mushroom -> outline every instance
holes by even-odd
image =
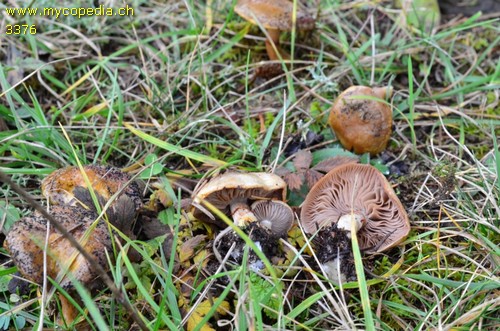
[[[390,105],[373,98],[384,99],[392,94],[392,88],[387,87],[377,88],[373,88],[362,86],[352,86],[340,94],[335,101],[331,109],[329,117],[329,123],[343,146],[349,150],[354,150],[355,153],[360,154],[367,152],[372,155],[376,155],[385,149],[390,138],[392,127],[392,111]]]
[[[251,206],[251,210],[260,224],[262,226],[271,231],[271,233],[279,237],[285,236],[291,227],[294,219],[294,215],[292,210],[285,202],[277,200],[260,200],[254,202]]]
[[[268,33],[269,39],[266,39],[266,49],[270,60],[279,60],[280,56],[284,59],[288,59],[291,57],[279,47],[279,37],[281,31],[291,31],[295,22],[297,28],[305,30],[310,30],[314,28],[315,20],[305,12],[297,10],[294,23],[293,18],[293,2],[286,0],[239,0],[234,8],[235,12],[248,21],[253,24],[260,24]],[[277,51],[275,51],[275,46]]]
[[[231,215],[235,224],[241,227],[245,226],[250,223],[257,221],[256,217],[250,209],[249,204],[254,201],[265,199],[274,199],[285,200],[286,196],[286,184],[281,178],[276,175],[268,173],[247,173],[227,172],[227,173],[219,175],[202,185],[193,195],[192,210],[194,217],[200,220],[219,225],[226,224],[219,220],[208,210],[203,206],[204,202],[208,202],[227,215]]]
[[[47,221],[41,214],[36,213],[30,216],[25,217],[14,223],[4,242],[4,246],[10,254],[21,275],[27,279],[39,284],[43,283],[44,271],[44,252],[47,233]],[[57,281],[63,289],[71,294],[75,291],[72,278],[76,280],[88,288],[92,289],[100,283],[95,281],[98,275],[91,265],[54,227],[49,227],[47,243],[47,276]],[[92,255],[97,263],[101,265],[105,270],[109,270],[106,252],[111,250],[111,239],[106,223],[101,219],[94,225],[97,215],[92,211],[76,206],[61,205],[51,207],[50,214],[58,221],[80,242],[84,249]],[[72,323],[78,313],[75,307],[65,299],[63,295],[59,294],[61,300],[62,312],[66,324]],[[71,273],[71,277],[66,276]]]
[[[83,168],[94,191],[106,201],[110,199],[115,194],[121,191],[133,201],[136,210],[139,210],[142,205],[141,199],[142,195],[138,184],[131,180],[130,176],[116,168],[108,166],[94,165],[85,165]],[[42,181],[41,189],[44,196],[49,199],[50,203],[56,205],[70,205],[74,206],[78,204],[78,199],[75,198],[74,190],[78,187],[87,188],[87,184],[83,175],[79,168],[74,166],[70,166],[54,171]]]
[[[341,227],[350,229],[350,221],[354,218],[356,226],[360,228],[358,234],[360,249],[369,252],[381,252],[397,245],[405,239],[410,229],[409,219],[405,210],[386,178],[374,167],[370,165],[349,163],[338,166],[332,170],[316,183],[308,194],[302,206],[300,220],[305,232],[311,234],[326,226],[336,223]]]

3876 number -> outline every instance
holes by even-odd
[[[19,35],[32,34],[32,35],[36,34],[36,27],[34,24],[30,25],[26,24],[16,24],[12,25],[7,23],[6,28],[6,35]]]

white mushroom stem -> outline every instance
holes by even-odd
[[[260,221],[260,225],[267,229],[267,230],[271,231],[272,229],[272,221],[268,219],[263,219]]]
[[[337,227],[338,229],[346,231],[349,238],[351,237],[351,229],[353,225],[355,228],[356,233],[361,229],[364,223],[365,219],[365,218],[360,215],[356,214],[348,214],[340,217],[337,223]]]
[[[231,203],[230,207],[233,220],[236,226],[240,227],[244,227],[253,222],[257,221],[256,217],[246,202],[235,202]]]
[[[340,257],[337,257],[332,260],[328,261],[325,263],[321,265],[325,274],[329,280],[336,284],[345,283],[347,280],[345,273],[344,275],[340,270],[340,266],[343,261]]]

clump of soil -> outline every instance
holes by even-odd
[[[229,256],[227,262],[236,265],[241,265],[243,262],[245,254],[245,250],[248,249],[248,258],[247,263],[250,269],[257,271],[264,268],[264,264],[254,251],[246,245],[245,241],[235,232],[231,230],[227,230],[219,235],[223,236],[216,239],[214,246],[214,250],[217,250],[223,260],[229,253]],[[261,226],[256,222],[248,225],[244,230],[249,237],[264,254],[269,260],[281,254],[278,243],[280,238],[267,229]]]
[[[347,232],[337,228],[336,224],[326,227],[319,231],[312,241],[313,248],[318,258],[319,262],[323,265],[337,258],[340,258],[340,273],[344,276],[346,281],[352,281],[356,279],[354,260],[352,249],[351,239],[347,236]]]

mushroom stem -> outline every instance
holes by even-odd
[[[280,60],[280,55],[282,60],[288,60],[290,59],[290,55],[286,52],[280,48],[279,43],[280,30],[272,29],[267,29],[267,34],[268,32],[269,39],[266,39],[265,43],[266,47],[266,50],[270,59],[270,60],[274,61],[276,60]]]
[[[344,283],[348,281],[345,274],[341,272],[341,265],[343,262],[341,257],[337,257],[332,260],[328,261],[320,266],[323,268],[324,272],[329,280],[336,284]]]
[[[237,201],[230,204],[231,213],[233,220],[236,226],[240,227],[244,227],[253,222],[257,221],[256,217],[246,202]]]
[[[354,223],[356,233],[361,229],[364,224],[365,220],[366,219],[362,216],[357,214],[347,214],[340,217],[336,224],[338,229],[343,230],[347,232],[347,235],[350,239],[351,228]]]
[[[388,86],[390,87],[374,87],[373,90],[374,95],[379,98],[384,100],[391,97],[393,90],[392,86]]]

